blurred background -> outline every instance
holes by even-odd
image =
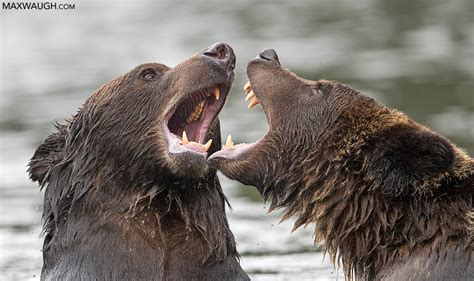
[[[339,80],[390,106],[405,112],[419,122],[445,135],[473,156],[474,146],[474,2],[469,0],[446,1],[436,0],[396,0],[260,1],[256,3],[248,1],[111,1],[76,0],[74,10],[29,11],[25,10],[1,10],[0,177],[0,280],[38,280],[41,267],[41,226],[42,196],[37,185],[27,180],[26,166],[35,149],[53,129],[52,122],[66,119],[77,110],[89,95],[102,84],[145,62],[159,62],[173,66],[216,41],[223,41],[232,45],[237,56],[236,79],[229,99],[221,115],[222,135],[232,134],[235,143],[255,141],[266,132],[267,124],[260,106],[247,111],[242,88],[247,79],[244,71],[246,63],[263,48],[276,48],[283,66],[309,79],[325,78]],[[242,265],[254,280],[344,280],[342,270],[333,270],[329,262],[312,243],[312,227],[291,233],[292,221],[279,224],[278,212],[266,214],[267,209],[253,188],[220,177],[233,208],[228,213],[231,227],[238,241]]]

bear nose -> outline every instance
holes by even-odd
[[[231,71],[234,70],[235,66],[236,58],[233,50],[231,46],[225,43],[217,42],[208,47],[205,51],[204,49],[203,55],[211,58],[217,62],[218,64]]]
[[[279,59],[277,54],[275,50],[273,49],[266,49],[264,50],[257,56],[268,61],[275,62],[279,65],[280,65]]]

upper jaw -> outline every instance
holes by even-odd
[[[216,152],[209,157],[208,164],[216,166],[220,160],[230,159],[233,160],[239,160],[245,158],[251,153],[257,150],[262,146],[263,146],[268,135],[271,134],[272,120],[271,115],[267,110],[267,105],[270,101],[266,97],[268,91],[265,91],[261,88],[266,87],[262,83],[258,76],[264,71],[266,72],[274,70],[282,71],[282,69],[277,56],[269,58],[268,54],[265,54],[266,50],[248,63],[247,68],[247,75],[249,78],[249,82],[243,87],[246,95],[245,100],[250,101],[247,108],[251,108],[257,104],[261,105],[266,116],[270,129],[262,138],[253,143],[247,144],[245,143],[234,145],[229,136],[222,150]]]
[[[222,149],[216,152],[209,156],[208,160],[208,164],[212,166],[218,166],[218,162],[222,160],[228,159],[233,160],[241,160],[247,157],[251,153],[259,149],[260,146],[262,146],[268,134],[270,134],[270,131],[257,141],[250,143],[246,143],[234,144],[232,140],[230,134],[222,147]],[[246,92],[246,96],[245,101],[250,101],[247,108],[250,108],[260,103],[264,111],[267,116],[267,121],[270,126],[270,119],[265,109],[265,106],[261,99],[262,95],[258,91],[254,91],[250,82],[248,82],[244,87],[244,91]]]
[[[262,106],[266,114],[265,105],[267,96],[271,91],[263,90],[266,86],[264,80],[269,80],[261,77],[264,76],[269,77],[277,75],[280,72],[285,71],[277,60],[268,60],[263,58],[259,55],[253,59],[248,63],[246,71],[249,81],[244,88],[247,93],[251,90],[256,98],[258,99]]]
[[[281,66],[280,64],[274,61],[270,61],[262,58],[263,57],[258,56],[249,61],[248,66],[252,65],[250,64],[261,63],[265,64]]]

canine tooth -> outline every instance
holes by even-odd
[[[212,143],[212,139],[209,139],[207,143],[202,146],[204,147],[207,152],[210,147]]]
[[[260,103],[258,99],[255,97],[254,96],[248,106],[248,110],[249,109],[256,105]]]
[[[227,138],[225,145],[223,147],[224,149],[231,148],[233,147],[234,143],[232,141],[231,136],[230,134]]]
[[[182,137],[182,144],[188,144],[189,142],[189,140],[188,140],[186,132],[183,130]]]
[[[214,90],[214,95],[217,101],[218,99],[219,101],[220,95],[220,90],[217,86]]]
[[[252,89],[247,95],[245,98],[245,101],[248,101],[249,99],[254,97],[255,95],[255,94]]]
[[[251,85],[249,80],[244,86],[244,90],[248,93],[251,88]]]

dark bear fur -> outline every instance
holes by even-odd
[[[270,127],[268,132],[258,143],[242,144],[215,153],[207,161],[218,168],[228,177],[256,187],[264,198],[271,201],[271,209],[284,208],[283,219],[296,216],[295,228],[315,223],[315,243],[323,243],[334,264],[341,262],[347,279],[366,280],[474,280],[473,205],[474,160],[448,140],[412,120],[403,113],[389,108],[338,82],[324,80],[312,81],[303,79],[281,67],[276,54],[268,50],[249,63],[247,70],[251,86],[267,117]]]
[[[239,264],[235,241],[225,215],[226,198],[223,193],[214,169],[208,169],[204,156],[189,152],[172,154],[167,148],[167,140],[163,135],[165,114],[197,90],[221,85],[223,92],[220,99],[224,99],[233,79],[233,65],[225,69],[206,53],[200,53],[173,68],[160,64],[145,64],[106,84],[90,96],[78,113],[62,125],[39,146],[29,164],[30,177],[44,188],[44,234],[42,280],[249,280]],[[220,122],[215,118],[204,139],[214,139],[209,152],[216,151],[220,145]],[[232,63],[236,62],[230,47],[226,47]]]

